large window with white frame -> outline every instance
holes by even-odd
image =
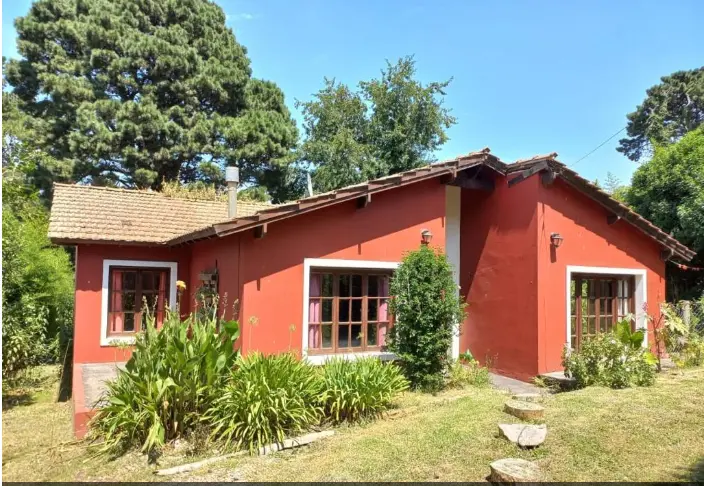
[[[308,320],[307,351],[309,355],[382,351],[385,347],[387,334],[392,323],[388,308],[390,270],[376,270],[314,268],[310,269],[308,296]]]

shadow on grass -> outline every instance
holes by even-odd
[[[694,463],[694,464],[684,471],[681,477],[682,480],[688,482],[700,483],[704,483],[704,455]]]
[[[18,406],[25,406],[33,404],[36,401],[31,390],[24,388],[18,388],[16,389],[11,389],[2,395],[2,410],[5,411]]]

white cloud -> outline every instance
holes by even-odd
[[[226,16],[226,20],[231,21],[237,22],[238,21],[249,21],[253,20],[258,17],[257,15],[249,13],[243,12],[244,13],[232,14],[233,15],[227,14]]]

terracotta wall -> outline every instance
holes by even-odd
[[[242,349],[270,353],[301,349],[303,304],[303,258],[318,258],[364,260],[397,262],[401,259],[403,252],[420,246],[420,230],[427,228],[435,235],[431,244],[444,248],[445,186],[436,179],[372,195],[372,202],[366,208],[358,209],[355,200],[271,224],[265,238],[255,239],[252,231],[229,237],[196,243],[192,248],[193,258],[191,267],[192,283],[200,271],[214,265],[216,258],[220,276],[220,293],[241,297],[240,318],[242,325]]]
[[[460,352],[470,349],[476,358],[483,362],[489,361],[493,368],[507,375],[525,379],[537,373],[537,250],[536,246],[538,177],[533,177],[508,189],[506,178],[498,176],[496,180],[496,189],[491,193],[462,190],[460,259],[461,263],[460,285],[462,294],[469,305],[460,345]]]
[[[176,249],[103,245],[78,245],[74,322],[74,363],[124,362],[129,358],[131,350],[114,346],[100,346],[103,267],[103,259],[163,261],[176,261],[178,265],[178,279],[189,282],[189,269],[190,249],[186,247]],[[188,311],[187,304],[182,311]]]
[[[665,264],[660,258],[660,246],[628,223],[619,221],[612,225],[607,224],[607,211],[586,196],[570,187],[564,182],[558,179],[553,185],[546,187],[538,183],[538,286],[539,372],[561,370],[561,355],[566,339],[566,265],[642,269],[646,270],[648,313],[658,314],[659,304],[665,297]],[[550,237],[551,232],[559,232],[565,239],[559,249],[551,250]]]

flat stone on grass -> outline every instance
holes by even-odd
[[[523,448],[533,448],[538,446],[544,442],[547,434],[547,428],[545,424],[538,425],[522,424],[499,424],[500,434],[513,443],[517,444]]]
[[[524,420],[539,420],[543,418],[544,414],[544,409],[542,406],[535,403],[517,400],[511,400],[505,403],[505,412]]]
[[[543,400],[543,395],[539,393],[520,393],[512,396],[512,399],[515,400],[531,402],[539,402]]]
[[[536,482],[541,480],[541,472],[537,465],[531,462],[522,459],[512,458],[508,458],[495,461],[490,464],[491,473],[488,480],[493,483],[506,483],[510,484],[518,482]]]

